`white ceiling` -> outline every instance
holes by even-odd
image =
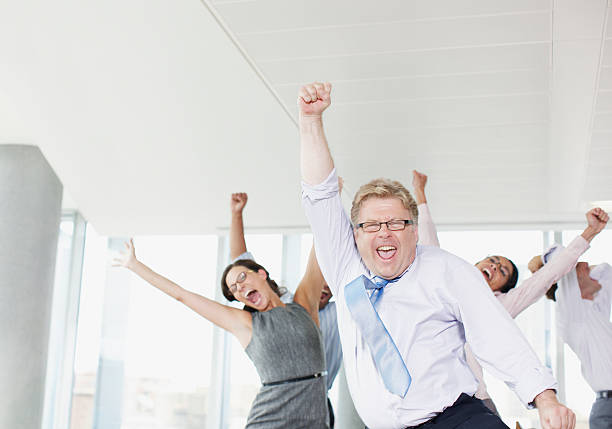
[[[371,178],[385,175],[410,184],[413,167],[430,174],[429,198],[436,219],[443,224],[469,226],[512,222],[537,223],[579,219],[588,201],[612,200],[612,38],[611,9],[605,0],[384,0],[373,2],[307,0],[129,1],[90,2],[26,0],[19,2],[0,1],[0,143],[26,143],[40,146],[80,212],[103,234],[204,233],[228,226],[228,194],[243,190],[250,193],[246,224],[261,229],[305,226],[299,200],[299,171],[295,100],[299,84],[324,79],[334,83],[332,106],[324,118],[332,152],[349,193]]]

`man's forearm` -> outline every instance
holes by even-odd
[[[590,243],[594,237],[598,234],[599,231],[597,231],[593,228],[590,226],[588,226],[583,232],[581,235],[586,241]]]
[[[301,164],[302,180],[308,184],[315,185],[321,183],[328,177],[334,166],[325,135],[321,116],[300,116],[300,130],[301,156]]]

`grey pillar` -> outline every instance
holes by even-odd
[[[61,210],[62,185],[37,147],[22,145],[0,145],[0,428],[11,428],[38,429],[41,424],[43,409],[45,380],[55,263]]]

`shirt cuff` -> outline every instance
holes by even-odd
[[[515,387],[515,391],[518,397],[527,407],[529,409],[535,408],[535,397],[547,389],[558,391],[558,385],[549,368],[543,366],[528,369],[524,371],[519,382]]]
[[[241,254],[232,260],[231,263],[233,263],[239,260],[250,260],[255,261],[255,259],[251,253],[251,252],[248,251]]]
[[[317,185],[311,185],[302,181],[302,199],[308,199],[312,202],[331,198],[337,195],[339,191],[338,179],[335,167],[323,182]]]

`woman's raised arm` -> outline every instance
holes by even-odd
[[[250,341],[252,334],[252,318],[248,312],[221,304],[198,294],[191,292],[152,270],[137,259],[132,238],[130,241],[125,243],[126,251],[122,253],[120,257],[113,260],[113,266],[121,266],[130,270],[156,288],[187,306],[216,325],[234,334],[242,345],[246,346]]]

